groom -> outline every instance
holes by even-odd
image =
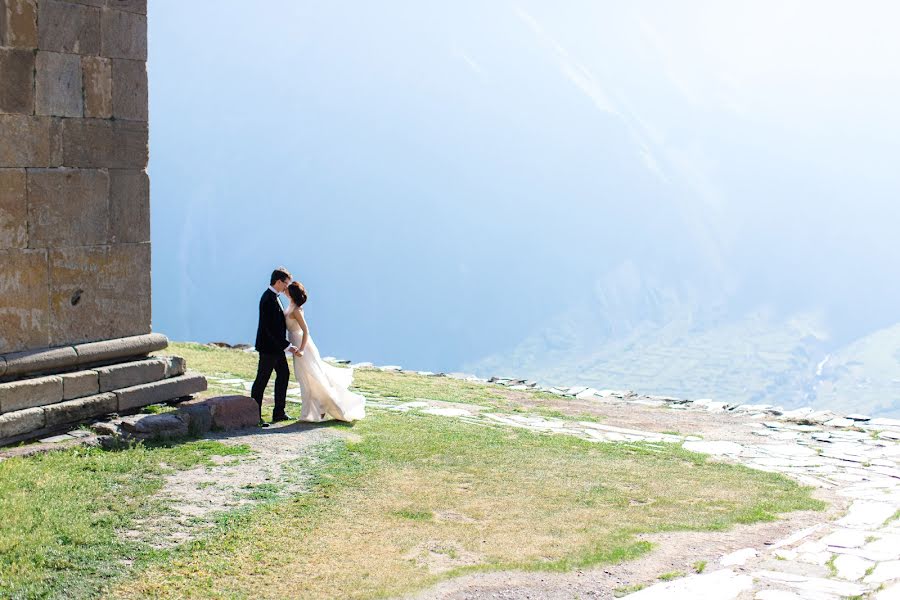
[[[251,390],[251,395],[260,406],[260,425],[265,426],[262,421],[261,412],[264,391],[274,370],[276,374],[274,394],[275,404],[272,423],[292,419],[285,412],[287,391],[290,372],[285,355],[286,351],[294,354],[298,352],[297,348],[286,339],[286,321],[278,295],[284,293],[291,281],[291,275],[283,266],[273,270],[268,288],[263,294],[259,303],[259,319],[255,346],[259,356],[258,371]]]

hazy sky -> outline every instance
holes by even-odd
[[[697,306],[724,306],[734,314],[762,304],[781,312],[816,310],[826,313],[830,336],[842,344],[900,321],[899,169],[900,143],[900,37],[895,34],[900,10],[895,2],[724,2],[350,2],[153,0],[149,15],[154,329],[179,340],[253,342],[257,300],[274,265],[285,263],[310,290],[308,318],[322,353],[444,371],[513,346],[570,307],[622,289],[653,281]],[[621,318],[641,321],[644,304]]]

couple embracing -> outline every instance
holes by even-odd
[[[259,355],[258,372],[250,393],[262,409],[264,391],[274,370],[276,374],[274,394],[275,405],[272,423],[293,419],[284,412],[290,371],[286,358],[287,352],[292,355],[295,375],[301,387],[302,407],[300,421],[320,422],[329,418],[344,421],[355,421],[365,417],[365,398],[349,390],[353,376],[352,369],[337,368],[323,361],[310,335],[303,308],[308,296],[304,286],[293,279],[285,268],[279,267],[273,271],[268,289],[262,295],[259,305],[259,321],[255,345]],[[289,307],[284,310],[278,295],[286,295],[289,300]]]

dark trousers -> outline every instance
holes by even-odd
[[[261,408],[265,389],[268,384],[273,370],[276,374],[274,390],[274,397],[275,405],[272,417],[276,418],[285,414],[286,396],[290,375],[290,371],[284,352],[274,354],[260,352],[257,375],[251,390],[251,395],[257,402]]]

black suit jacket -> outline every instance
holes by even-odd
[[[286,338],[286,322],[282,307],[275,293],[268,288],[263,294],[259,303],[259,319],[255,347],[259,353],[283,353],[289,344]]]

